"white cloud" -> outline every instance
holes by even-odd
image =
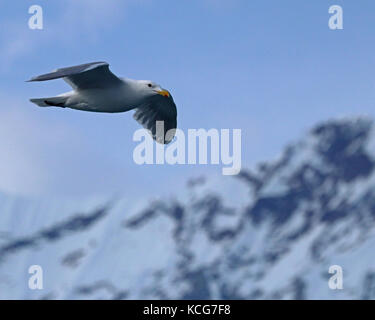
[[[51,174],[50,169],[43,158],[42,153],[43,149],[52,149],[62,141],[68,139],[74,141],[74,131],[64,127],[56,128],[56,121],[53,126],[38,120],[28,112],[22,109],[19,104],[13,98],[10,102],[4,95],[0,96],[2,103],[2,107],[0,111],[0,190],[15,193],[36,194],[45,189]],[[44,134],[47,132],[51,133],[48,135]]]
[[[104,116],[102,114],[82,113],[72,110],[56,108],[39,108],[25,101],[23,97],[11,96],[0,93],[0,192],[4,192],[29,196],[39,196],[80,197],[103,195],[111,195],[122,190],[128,186],[125,182],[134,179],[134,172],[130,168],[133,164],[131,154],[132,147],[131,134],[126,130],[111,129],[126,126],[126,122],[131,120],[131,116],[118,117]]]
[[[75,44],[81,41],[83,34],[88,35],[91,39],[95,39],[99,31],[112,27],[124,17],[126,13],[128,5],[135,2],[135,0],[125,0],[121,1],[115,0],[67,0],[57,4],[60,9],[59,13],[55,16],[49,16],[48,7],[43,8],[44,20],[44,30],[30,30],[28,27],[28,21],[10,19],[1,21],[4,27],[0,35],[1,44],[0,49],[0,70],[9,70],[14,63],[20,58],[37,50],[45,45],[51,45],[55,41],[63,42],[69,44]]]

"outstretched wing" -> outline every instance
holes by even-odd
[[[89,63],[65,68],[61,68],[49,73],[38,76],[31,79],[28,81],[44,81],[62,78],[67,82],[75,89],[81,89],[104,88],[115,86],[121,84],[123,81],[113,74],[109,69],[109,64],[105,62],[92,62],[94,63]]]
[[[158,143],[162,143],[166,144],[170,143],[175,135],[177,126],[177,109],[172,97],[165,97],[160,95],[156,95],[145,103],[137,108],[133,116],[135,120],[139,123],[145,128],[151,131],[152,136]]]

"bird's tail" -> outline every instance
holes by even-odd
[[[66,96],[55,96],[57,97],[40,98],[30,99],[30,103],[31,102],[41,107],[47,107],[52,106],[61,107],[65,107],[66,105],[65,106],[68,97]]]

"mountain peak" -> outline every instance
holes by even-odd
[[[5,195],[0,200],[0,206],[7,209],[1,215],[1,231],[14,230],[14,222],[22,220],[16,233],[7,235],[0,243],[1,262],[0,267],[0,298],[33,298],[76,299],[99,298],[118,299],[122,298],[213,299],[332,299],[375,298],[375,293],[368,292],[368,279],[375,279],[371,267],[375,263],[374,246],[375,192],[373,122],[366,118],[329,120],[313,128],[305,138],[288,146],[275,161],[260,164],[255,170],[244,170],[236,177],[200,177],[189,181],[186,190],[173,198],[131,205],[126,201],[115,201],[109,206],[105,203],[100,208],[61,214],[59,206],[54,206],[54,211],[44,209],[39,211],[19,210],[35,206],[33,202],[23,201],[22,207],[10,205]],[[41,292],[25,289],[25,271],[32,264],[39,264],[45,272],[45,289]],[[327,282],[330,276],[328,270],[331,265],[340,265],[348,277],[344,279],[344,287],[351,290],[334,291],[329,289]]]

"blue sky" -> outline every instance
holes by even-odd
[[[121,114],[96,114],[56,108],[38,108],[28,102],[29,98],[55,95],[71,89],[62,80],[46,83],[24,83],[32,76],[50,71],[55,68],[100,60],[108,61],[116,75],[138,79],[152,79],[171,91],[178,106],[178,125],[184,130],[191,128],[242,128],[242,166],[253,168],[258,162],[275,158],[286,144],[298,139],[319,121],[350,115],[375,115],[375,18],[375,2],[368,0],[357,2],[352,1],[300,0],[271,1],[261,0],[194,0],[186,1],[164,0],[73,0],[57,1],[35,0],[19,0],[11,2],[0,1],[1,28],[0,35],[0,96],[3,102],[0,108],[0,191],[29,195],[74,197],[119,194],[134,196],[167,194],[184,186],[188,178],[205,174],[221,174],[221,166],[172,166],[168,165],[138,166],[133,162],[132,155],[136,143],[132,141],[133,132],[140,127],[132,118],[132,112]],[[344,12],[344,30],[331,31],[328,27],[328,8],[332,5],[342,5]],[[28,26],[28,8],[35,4],[42,6],[44,13],[44,30],[30,30]]]

